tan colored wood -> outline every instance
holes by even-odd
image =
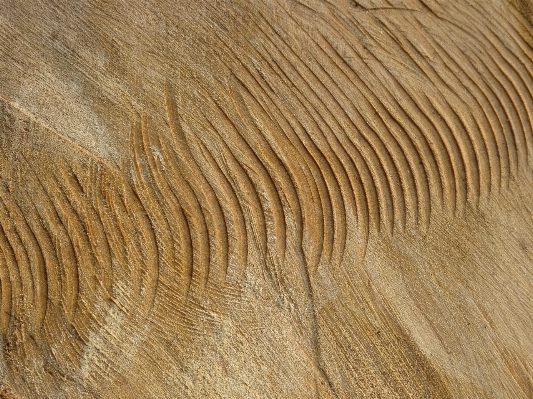
[[[42,1],[0,0],[0,398],[531,398],[533,394],[533,117],[533,33],[530,2],[524,1],[365,0],[179,1]]]

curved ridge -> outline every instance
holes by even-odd
[[[7,337],[25,323],[27,336],[39,341],[43,334],[59,334],[58,319],[76,342],[65,356],[75,358],[95,328],[102,326],[111,306],[146,323],[160,290],[167,290],[183,301],[208,288],[218,295],[217,290],[244,281],[247,266],[258,259],[276,285],[283,285],[283,268],[295,261],[287,255],[301,250],[307,273],[354,258],[351,237],[358,234],[359,254],[364,257],[367,240],[374,233],[398,234],[407,229],[427,231],[433,213],[442,208],[450,214],[460,214],[509,184],[510,180],[529,167],[533,152],[533,50],[519,30],[513,30],[515,15],[503,16],[504,28],[494,27],[483,19],[484,8],[455,4],[453,13],[473,15],[474,25],[458,17],[430,15],[420,11],[355,12],[340,16],[341,8],[326,4],[311,13],[290,13],[290,2],[277,1],[277,11],[292,29],[280,30],[267,9],[259,7],[249,27],[242,22],[243,32],[254,32],[234,44],[221,27],[215,27],[216,52],[224,75],[193,82],[199,90],[177,94],[170,80],[165,81],[155,119],[133,112],[129,169],[121,170],[86,152],[29,116],[30,138],[48,134],[55,137],[45,149],[11,133],[21,128],[1,120],[0,173],[0,330]],[[159,284],[161,269],[170,270],[179,283],[180,293]],[[454,41],[433,27],[445,25],[462,40]],[[415,27],[414,31],[401,31],[404,23]],[[2,100],[2,118],[9,104]],[[314,31],[300,28],[312,24]],[[25,113],[14,106],[13,113]]]
[[[36,350],[54,360],[54,367],[63,372],[72,367],[77,368],[84,349],[94,333],[106,323],[111,307],[116,306],[123,312],[143,320],[150,314],[156,292],[158,277],[159,254],[155,247],[157,239],[139,197],[133,191],[127,177],[87,153],[75,151],[69,159],[64,158],[69,142],[48,132],[48,128],[30,119],[20,110],[2,102],[0,140],[0,283],[2,289],[2,302],[0,308],[0,328],[4,336],[8,361],[17,364]],[[63,344],[56,347],[48,346],[57,339]],[[127,272],[129,265],[131,272],[139,271],[140,275]]]
[[[408,226],[425,231],[439,206],[452,214],[462,214],[469,203],[474,206],[508,183],[529,160],[531,95],[524,82],[531,80],[528,49],[517,30],[510,37],[521,53],[513,56],[494,30],[481,24],[483,31],[475,32],[461,28],[451,20],[421,11],[362,13],[329,19],[324,10],[336,13],[339,9],[327,5],[313,12],[317,28],[314,33],[294,29],[294,36],[282,34],[264,9],[258,9],[252,26],[260,35],[249,41],[250,52],[243,52],[220,30],[215,30],[221,62],[231,71],[226,81],[199,82],[200,91],[190,101],[201,101],[205,109],[188,113],[193,123],[181,118],[170,83],[165,84],[165,103],[171,143],[163,133],[156,136],[165,162],[159,161],[153,147],[142,149],[147,163],[143,184],[135,187],[141,192],[151,178],[162,192],[172,193],[174,211],[161,210],[156,222],[170,228],[168,220],[183,207],[185,215],[179,229],[192,226],[190,239],[185,239],[192,253],[188,268],[192,276],[200,266],[204,285],[209,281],[215,256],[226,277],[231,258],[242,275],[251,245],[257,244],[262,258],[274,257],[282,265],[289,240],[289,223],[295,227],[295,245],[302,247],[308,267],[315,268],[322,262],[342,262],[348,237],[355,230],[348,224],[352,215],[357,221],[357,231],[366,243],[372,226],[396,234]],[[420,34],[431,32],[428,20],[440,24],[448,24],[467,39],[460,45],[438,35],[412,36],[401,29],[402,24],[412,24]],[[280,10],[296,28],[311,14],[293,15],[279,2]],[[160,201],[144,200],[165,208],[167,194],[154,194]],[[395,58],[389,48],[399,48]],[[428,90],[419,90],[421,82]]]

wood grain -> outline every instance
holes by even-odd
[[[298,0],[193,2],[181,1],[30,2],[2,0],[0,12],[0,397],[309,398],[385,397],[390,398],[527,398],[533,395],[532,163],[533,151],[533,31],[529,1],[450,1],[388,0],[348,1]]]

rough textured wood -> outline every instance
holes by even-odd
[[[0,1],[0,398],[185,398],[533,398],[533,191],[531,169],[533,153],[533,48],[532,5],[526,1],[365,0],[179,1]]]

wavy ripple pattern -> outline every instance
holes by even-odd
[[[272,8],[258,6],[253,11],[254,18],[242,22],[243,40],[237,44],[225,29],[213,26],[218,58],[228,72],[224,78],[198,81],[195,93],[182,93],[178,82],[165,82],[160,101],[161,114],[166,122],[165,131],[140,111],[132,117],[130,164],[122,170],[97,158],[4,100],[0,101],[0,328],[13,359],[30,350],[15,337],[23,330],[38,343],[60,337],[72,347],[66,351],[49,350],[58,363],[76,360],[95,325],[101,324],[112,305],[145,320],[154,306],[162,264],[176,269],[181,299],[214,286],[242,281],[251,258],[261,261],[274,285],[291,246],[301,249],[308,273],[320,266],[346,261],[348,242],[359,242],[357,250],[363,257],[370,233],[397,234],[409,228],[422,231],[428,229],[432,213],[442,209],[451,215],[461,215],[469,204],[475,206],[528,169],[533,153],[533,50],[529,25],[516,14],[501,15],[502,26],[491,24],[484,16],[490,4],[474,5],[458,2],[436,13],[427,9],[344,9],[327,2],[301,2],[276,0],[277,18],[272,18]],[[60,318],[68,328],[61,330],[50,318]],[[401,28],[406,25],[413,26],[416,36]],[[284,20],[285,28],[276,25],[274,20]]]

